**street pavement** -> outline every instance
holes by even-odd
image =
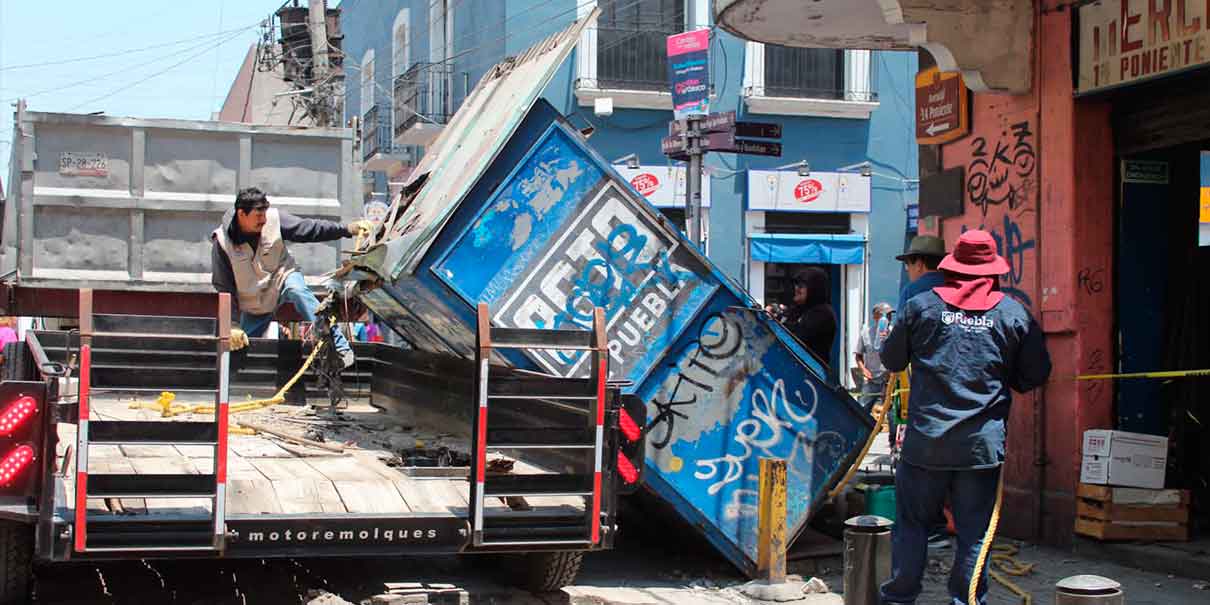
[[[616,550],[589,555],[576,584],[557,594],[537,595],[508,586],[482,559],[446,557],[376,559],[131,562],[58,566],[40,571],[36,584],[38,603],[60,605],[107,604],[258,605],[338,605],[358,603],[384,591],[386,582],[450,583],[468,591],[471,603],[498,605],[702,605],[755,603],[739,591],[747,580],[700,537],[652,502],[631,501],[624,511]],[[1036,565],[1030,576],[1011,578],[1040,605],[1054,602],[1053,587],[1059,579],[1078,574],[1096,574],[1120,581],[1131,605],[1204,605],[1210,602],[1210,578],[1187,578],[1143,571],[1057,549],[1019,544],[1018,561]],[[792,562],[789,571],[806,579],[819,576],[833,593],[805,595],[800,605],[840,605],[843,561],[833,557]],[[952,549],[934,551],[920,605],[944,604]],[[989,602],[993,605],[1015,605],[1022,601],[1003,587],[993,583]],[[873,469],[876,460],[886,454],[885,438],[879,438],[863,466]],[[315,600],[315,591],[324,591],[325,596]]]

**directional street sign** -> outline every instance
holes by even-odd
[[[711,150],[741,154],[779,157],[782,155],[782,147],[781,143],[774,142],[742,140],[736,140],[734,147],[727,149]]]
[[[734,126],[735,135],[739,137],[762,138],[781,138],[782,134],[782,128],[780,124],[756,122],[736,122]]]
[[[932,67],[919,73],[916,78],[916,105],[917,109],[916,132],[917,143],[923,145],[943,144],[960,138],[969,133],[969,119],[968,94],[960,73],[956,72],[940,72],[938,68]]]
[[[736,123],[736,111],[727,111],[729,112],[712,113],[699,120],[699,129],[702,133],[719,132],[730,130]],[[684,132],[687,126],[686,120],[674,120],[669,123],[669,136],[678,136]]]
[[[729,132],[711,133],[699,139],[702,151],[724,151],[734,146],[736,141],[733,133]],[[687,157],[684,138],[680,136],[672,136],[661,139],[661,149],[664,154],[679,159]]]

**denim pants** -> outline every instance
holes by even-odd
[[[291,304],[304,320],[313,323],[316,319],[316,312],[319,307],[319,301],[306,284],[302,272],[294,271],[286,278],[279,296],[279,306],[287,303]],[[256,315],[247,313],[241,313],[240,320],[241,329],[250,337],[262,337],[273,319],[273,314]],[[332,329],[336,351],[343,352],[351,349],[345,336],[337,326],[333,324]]]
[[[861,394],[860,403],[867,412],[871,410],[875,404],[882,400],[889,378],[887,374],[883,373],[865,381],[862,387]]]
[[[901,462],[896,469],[896,521],[892,535],[892,578],[881,586],[881,596],[883,604],[914,604],[919,596],[928,559],[927,540],[949,496],[957,535],[954,562],[948,584],[951,605],[966,605],[970,579],[994,507],[1000,468],[972,470],[930,470]],[[987,576],[985,563],[977,592],[980,605],[986,604]]]

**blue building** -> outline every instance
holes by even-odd
[[[805,265],[827,268],[844,337],[833,347],[831,365],[847,384],[859,330],[874,302],[897,300],[902,271],[893,257],[901,251],[907,235],[907,210],[917,202],[917,150],[914,139],[914,77],[918,67],[915,53],[777,47],[744,41],[715,29],[711,46],[712,111],[735,110],[741,120],[781,123],[783,151],[781,158],[712,153],[707,157],[703,193],[707,255],[761,303],[790,303],[789,277]],[[382,211],[382,206],[486,70],[600,7],[598,26],[586,31],[575,53],[545,90],[545,98],[583,130],[592,129],[589,141],[603,157],[617,158],[616,169],[675,223],[684,225],[684,167],[665,158],[659,148],[672,116],[665,53],[666,35],[710,25],[709,0],[346,0],[341,4],[347,90],[346,119],[360,121],[367,207]]]

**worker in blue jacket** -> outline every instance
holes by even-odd
[[[907,250],[895,258],[903,263],[909,280],[908,284],[904,286],[901,292],[897,308],[902,308],[908,300],[919,294],[930,290],[935,287],[944,285],[944,278],[938,267],[941,260],[946,256],[945,243],[943,239],[933,236],[915,236],[911,241]]]
[[[882,603],[914,604],[920,592],[927,561],[927,536],[949,497],[957,533],[957,548],[948,587],[953,605],[965,605],[968,587],[996,499],[1001,467],[1005,458],[1006,424],[1013,390],[1024,393],[1044,384],[1052,368],[1040,327],[1021,304],[999,290],[998,277],[1010,271],[1007,262],[998,255],[994,238],[983,230],[964,232],[953,252],[938,265],[945,275],[945,284],[913,297],[902,307],[882,349],[882,361],[889,370],[898,371],[912,365],[908,418],[900,465],[896,468],[897,516],[893,537],[892,578],[881,587]],[[979,570],[978,603],[986,603],[986,568]]]

